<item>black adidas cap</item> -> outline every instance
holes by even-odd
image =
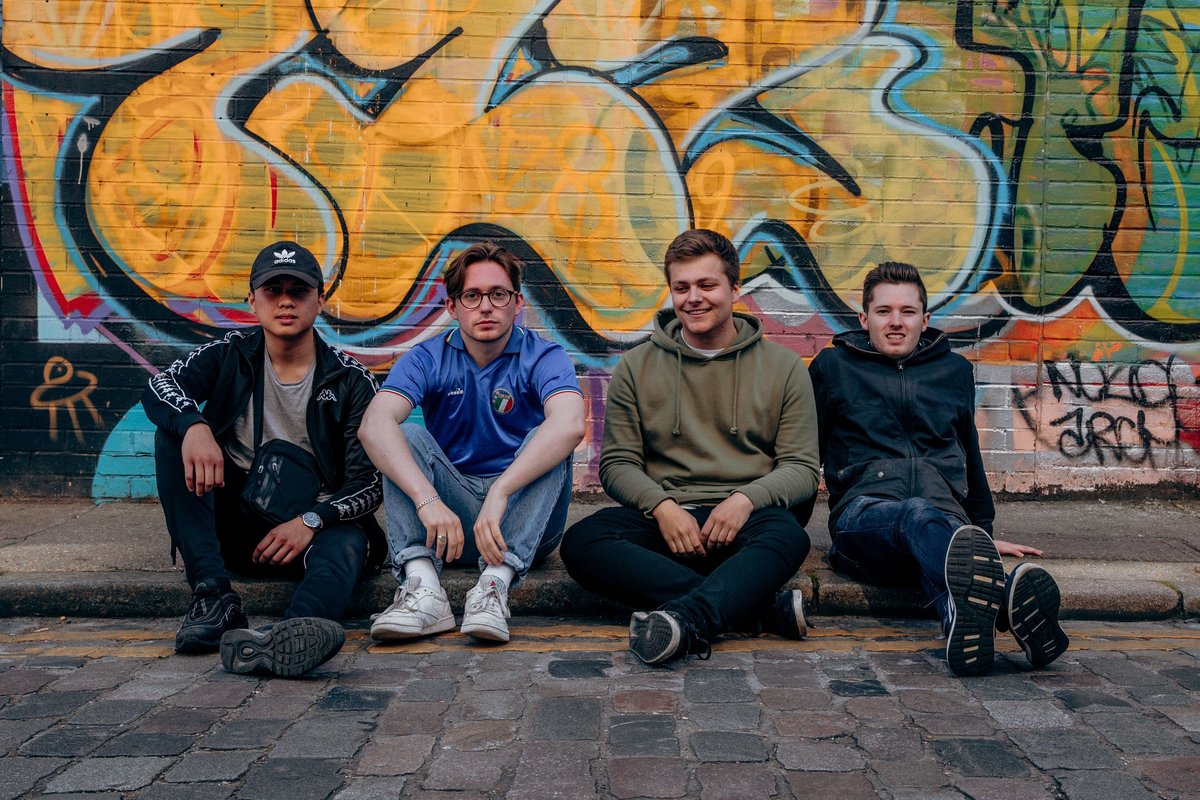
[[[250,289],[254,291],[273,278],[281,276],[291,276],[315,288],[320,287],[323,283],[323,276],[318,262],[309,250],[293,242],[284,240],[265,247],[255,258],[250,275]]]

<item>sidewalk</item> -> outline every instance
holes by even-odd
[[[161,509],[157,504],[117,503],[96,506],[88,501],[25,500],[0,502],[0,616],[176,616],[185,613],[190,596],[180,566],[172,566]],[[998,502],[996,537],[1045,549],[1041,562],[1060,581],[1064,618],[1107,620],[1153,620],[1200,616],[1200,501],[1121,502],[1115,501],[1072,501]],[[917,591],[873,589],[842,578],[829,570],[825,506],[821,501],[809,526],[814,549],[791,585],[804,591],[811,615],[930,616]],[[622,609],[582,590],[567,576],[556,554],[510,595],[511,609],[515,615],[622,615]],[[234,581],[250,614],[280,614],[292,589],[289,583],[269,581]],[[360,585],[348,616],[365,617],[388,605],[396,584],[387,572]],[[449,570],[445,581],[452,600],[458,603],[477,576],[465,570]],[[604,505],[590,500],[573,503],[570,518],[572,522]]]

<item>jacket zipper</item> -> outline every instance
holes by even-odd
[[[911,406],[908,389],[904,363],[897,362],[897,370],[900,382],[901,409],[903,414],[904,428],[903,435],[908,457],[909,475],[908,486],[910,490],[916,485],[916,459],[911,440],[912,421],[911,416]]]

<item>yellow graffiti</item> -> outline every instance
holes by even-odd
[[[981,189],[968,158],[927,127],[893,139],[894,124],[870,112],[882,76],[904,67],[904,46],[883,39],[844,64],[870,30],[872,2],[619,3],[594,0],[417,1],[369,5],[319,0],[309,16],[302,2],[199,3],[133,23],[145,6],[134,0],[99,5],[14,1],[4,37],[9,48],[36,63],[67,71],[127,56],[193,29],[220,29],[214,44],[146,82],[122,103],[95,142],[87,183],[91,223],[118,265],[151,297],[203,323],[223,324],[216,310],[243,302],[248,261],[261,246],[284,236],[301,240],[322,258],[332,290],[327,310],[335,318],[359,324],[386,317],[401,306],[442,242],[462,228],[483,223],[513,232],[536,250],[590,329],[616,337],[642,330],[666,298],[659,273],[665,242],[694,223],[735,235],[763,219],[781,220],[806,240],[848,301],[864,268],[881,257],[923,256],[935,296],[966,263],[978,258]],[[676,162],[717,116],[756,94],[763,106],[816,139],[863,190],[853,193],[795,158],[744,140],[708,148],[683,175]],[[309,71],[278,77],[241,129],[231,121],[233,100],[254,77],[311,46],[319,31],[347,61],[369,72],[416,64],[395,101],[372,119],[353,106],[370,85],[348,87]],[[596,73],[687,35],[722,42],[728,53],[717,62],[674,70],[633,90],[621,89]],[[531,21],[540,19],[560,67],[547,73],[513,56]],[[22,119],[46,114],[52,101],[20,97]],[[841,113],[810,117],[799,109],[843,105]],[[911,223],[928,218],[934,208],[944,219],[913,234]],[[498,104],[489,100],[506,80],[514,83]],[[65,131],[69,108],[51,109]],[[34,164],[37,174],[53,181],[53,167]],[[86,287],[64,274],[63,287]]]
[[[90,397],[98,384],[96,376],[91,372],[77,369],[65,357],[55,356],[47,361],[43,370],[43,382],[31,393],[29,401],[32,408],[46,410],[48,414],[50,439],[58,441],[58,410],[65,410],[71,422],[76,442],[83,443],[84,439],[79,417],[78,406],[82,405],[97,428],[101,425],[102,419]]]
[[[556,291],[536,312],[570,310],[542,323],[629,341],[644,332],[666,298],[660,271],[665,243],[691,225],[720,229],[743,247],[745,281],[778,264],[779,247],[752,238],[766,227],[802,244],[820,278],[798,288],[826,293],[852,312],[863,274],[882,259],[919,263],[935,307],[971,294],[973,315],[1059,311],[1103,268],[1129,288],[1115,317],[1140,315],[1152,342],[1165,326],[1197,325],[1189,202],[1197,198],[1193,173],[1195,109],[1200,93],[1191,29],[1200,22],[1200,9],[1166,0],[1156,4],[1060,2],[958,4],[891,0],[468,0],[241,0],[187,4],[8,0],[2,40],[7,51],[61,80],[52,88],[5,84],[36,257],[68,326],[81,296],[102,306],[104,277],[128,277],[110,311],[127,292],[205,327],[244,323],[247,265],[263,244],[294,237],[316,252],[325,268],[328,322],[358,331],[383,329],[365,348],[384,359],[417,300],[429,301],[442,262],[465,237],[495,234],[521,240],[540,267],[538,280]],[[71,96],[71,76],[157,58],[140,83],[98,105],[93,91]],[[80,183],[79,219],[63,223],[62,188]],[[200,32],[211,35],[168,63],[160,58]],[[1131,75],[1148,85],[1137,108],[1127,87]],[[71,225],[88,228],[85,245]],[[93,266],[86,247],[105,256]],[[1124,35],[1141,25],[1143,40]]]

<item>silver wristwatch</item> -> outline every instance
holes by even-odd
[[[301,521],[315,533],[321,530],[323,526],[322,518],[314,512],[310,511],[301,515]]]

